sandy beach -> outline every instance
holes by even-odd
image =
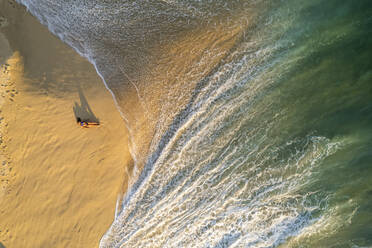
[[[0,0],[0,62],[1,66],[0,77],[0,121],[1,145],[0,178],[0,247],[97,247],[100,239],[110,225],[114,217],[117,198],[126,189],[127,183],[126,179],[132,164],[127,145],[128,138],[122,118],[117,110],[111,95],[106,89],[91,64],[54,36],[22,7],[11,1]],[[76,122],[76,117],[99,121],[101,126],[84,129],[79,127]]]

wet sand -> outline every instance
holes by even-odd
[[[0,188],[0,247],[97,247],[100,239],[113,221],[117,197],[126,189],[128,172],[132,164],[127,145],[128,137],[124,123],[119,114],[109,93],[96,73],[92,65],[70,48],[55,37],[22,7],[11,1],[0,0],[0,62],[1,66],[0,79],[0,131],[1,135]],[[76,116],[92,120],[98,119],[101,126],[86,129],[80,128],[76,123]]]

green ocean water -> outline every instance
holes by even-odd
[[[279,109],[287,109],[289,123],[287,127],[278,131],[288,137],[288,135],[302,135],[309,132],[333,140],[342,140],[342,148],[338,151],[325,159],[314,173],[311,181],[303,188],[302,193],[309,192],[320,192],[327,201],[322,214],[326,213],[333,216],[329,223],[324,223],[328,228],[322,232],[293,242],[295,247],[370,247],[372,243],[372,151],[372,68],[371,1],[306,1],[312,4],[299,14],[298,22],[288,31],[288,35],[298,34],[299,38],[292,53],[302,53],[302,57],[283,78],[283,82],[279,88],[280,98],[284,100],[280,104]]]
[[[298,4],[309,4],[306,8],[298,13],[298,20],[288,31],[285,35],[291,36],[298,36],[291,52],[286,52],[286,56],[293,54],[300,57],[282,79],[279,87],[275,89],[273,94],[280,94],[281,102],[277,109],[286,109],[288,114],[288,125],[277,130],[278,134],[285,137],[301,135],[311,133],[318,136],[326,137],[331,140],[342,141],[341,149],[325,159],[314,172],[311,181],[301,191],[302,195],[306,192],[321,192],[320,196],[326,199],[324,209],[317,214],[320,219],[322,214],[333,216],[328,222],[323,223],[325,230],[319,227],[318,233],[292,242],[284,243],[284,247],[288,245],[296,247],[370,247],[372,243],[372,149],[372,68],[371,1],[299,1]],[[292,11],[288,11],[289,15],[295,11],[296,7]]]

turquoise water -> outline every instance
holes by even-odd
[[[132,177],[131,186],[117,210],[114,222],[100,242],[102,247],[372,247],[372,97],[372,3],[366,0],[352,1],[319,0],[255,1],[134,1],[89,1],[63,2],[22,0],[32,13],[53,32],[92,62],[114,97],[131,136],[131,151],[137,167]]]

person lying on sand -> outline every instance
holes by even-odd
[[[88,128],[94,126],[96,126],[101,125],[97,122],[92,122],[80,120],[82,119],[78,117],[77,120],[77,124],[81,126],[83,128]]]

